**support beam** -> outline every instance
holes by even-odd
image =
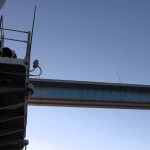
[[[60,106],[79,107],[83,107],[110,108],[120,108],[141,109],[150,109],[150,86],[146,85],[134,85],[130,84],[108,83],[89,82],[73,81],[57,80],[45,79],[30,79],[31,83],[35,86],[35,91],[28,102],[29,105],[54,106]]]

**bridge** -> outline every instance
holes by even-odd
[[[30,83],[32,83],[35,87],[35,89],[34,93],[28,101],[29,106],[30,105],[47,106],[54,106],[85,107],[106,108],[119,108],[140,109],[150,109],[150,86],[148,85],[123,84],[117,83],[111,83],[95,82],[71,81],[63,80],[41,79],[30,79]]]

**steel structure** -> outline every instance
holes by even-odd
[[[100,107],[109,108],[120,108],[141,109],[150,109],[150,86],[146,85],[123,84],[117,83],[105,83],[89,82],[71,81],[61,80],[39,79],[30,79],[30,81],[35,87],[35,91],[34,93],[28,101],[29,105],[48,106],[61,106],[82,107],[91,107],[102,108]]]
[[[1,36],[0,43],[0,93],[0,150],[21,150],[27,146],[28,142],[25,138],[26,134],[27,112],[27,100],[32,91],[31,84],[30,86],[29,79],[29,67],[30,63],[31,41],[31,32],[27,32],[9,29],[5,29],[3,26],[3,17],[1,17],[0,24],[0,32]],[[4,47],[4,39],[14,41],[27,42],[26,55],[24,59],[18,59],[14,51],[13,51],[7,47]],[[7,30],[11,32],[19,32],[27,34],[27,40],[25,41],[18,40],[16,39],[12,39],[4,37],[4,31]]]

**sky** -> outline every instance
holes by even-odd
[[[40,78],[85,81],[108,82],[117,83],[121,81],[121,83],[140,84],[150,85],[150,64],[149,60],[150,52],[150,0],[59,0],[25,0],[7,0],[5,5],[1,12],[4,17],[4,27],[29,31],[31,30],[34,7],[36,3],[37,9],[33,40],[31,62],[38,58],[43,72]],[[28,111],[28,115],[27,138],[30,142],[27,150],[51,150],[100,150],[138,150],[149,149],[150,145],[150,110],[109,109],[95,108],[78,108],[29,106]],[[25,54],[25,45],[10,42],[6,42],[5,45],[15,50],[19,58],[23,58]],[[20,39],[27,38],[24,36],[5,32],[5,36],[11,37],[13,36]],[[34,74],[38,74],[37,70]]]

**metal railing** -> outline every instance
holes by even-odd
[[[26,44],[26,52],[24,60],[25,60],[25,64],[27,65],[27,71],[29,74],[30,66],[30,61],[31,49],[32,35],[31,31],[23,31],[14,29],[4,28],[3,23],[3,16],[1,16],[0,19],[0,49],[5,46],[4,41],[7,40],[17,42],[27,43]],[[25,34],[27,35],[27,39],[26,40],[22,40],[13,38],[5,37],[4,31],[15,32],[16,32],[20,33]]]

